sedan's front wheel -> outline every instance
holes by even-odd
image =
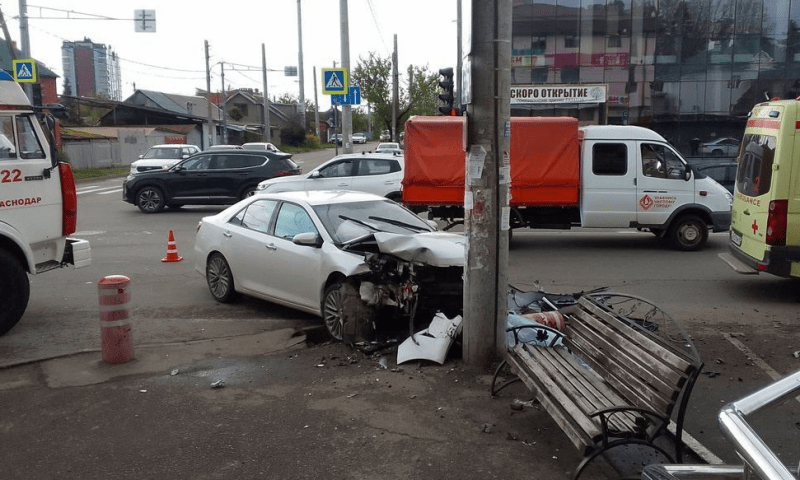
[[[342,341],[343,335],[343,325],[342,306],[343,296],[341,283],[337,282],[326,288],[323,299],[322,308],[323,319],[326,327],[330,335],[336,340]]]
[[[229,266],[224,256],[218,253],[213,253],[207,261],[206,274],[207,283],[212,296],[221,303],[228,303],[234,300],[236,295],[233,276]]]

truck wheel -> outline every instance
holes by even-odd
[[[145,213],[158,213],[165,207],[165,201],[163,193],[160,188],[152,186],[146,186],[139,190],[136,197],[136,204],[141,211]]]
[[[708,236],[708,226],[702,219],[694,215],[684,215],[675,220],[671,226],[669,232],[669,238],[674,248],[684,251],[693,251],[698,250],[706,243]]]
[[[19,322],[26,308],[28,302],[30,291],[29,280],[25,271],[21,263],[15,257],[4,251],[0,251],[0,304],[2,304],[2,308],[0,308],[0,335],[5,334]]]

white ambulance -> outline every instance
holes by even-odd
[[[83,267],[91,264],[90,242],[68,237],[76,231],[77,211],[77,196],[73,174],[69,164],[58,162],[50,127],[42,130],[38,118],[45,119],[45,124],[54,125],[53,117],[36,111],[21,88],[8,73],[0,71],[0,335],[5,334],[20,320],[26,308],[30,292],[28,274],[33,275],[68,265]]]

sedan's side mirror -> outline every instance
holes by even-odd
[[[309,176],[309,178],[315,179],[317,178],[321,178],[322,176],[320,172],[318,171],[313,171]]]
[[[310,232],[296,234],[292,239],[293,244],[308,246],[317,248],[321,247],[323,242],[321,237],[318,233]]]

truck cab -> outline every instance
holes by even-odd
[[[705,243],[709,229],[715,232],[727,231],[730,224],[730,208],[732,197],[721,185],[707,177],[697,175],[674,148],[659,134],[649,129],[633,126],[582,126],[581,226],[589,228],[618,227],[624,226],[648,230],[659,236],[666,235],[676,248],[682,250],[695,250]]]
[[[91,261],[89,241],[68,237],[75,232],[77,219],[77,196],[73,174],[69,164],[58,162],[46,132],[40,127],[39,117],[46,118],[40,110],[36,111],[22,90],[6,72],[0,71],[0,305],[0,336],[10,330],[20,319],[26,308],[30,292],[27,274],[34,275],[67,265],[81,267],[89,265]]]

